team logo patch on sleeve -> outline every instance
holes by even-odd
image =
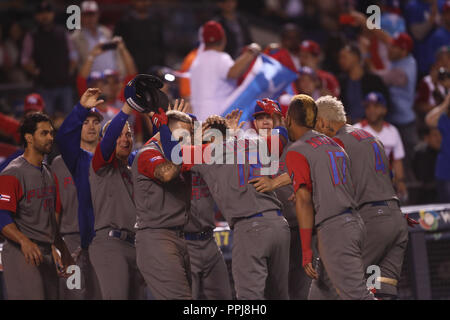
[[[0,194],[0,201],[3,201],[10,202],[11,198],[9,195]]]
[[[150,162],[154,162],[158,160],[162,159],[164,158],[160,156],[156,156],[152,158],[151,157]]]

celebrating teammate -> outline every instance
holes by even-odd
[[[189,216],[189,220],[184,229],[184,235],[186,242],[190,259],[192,282],[192,295],[193,299],[198,299],[203,298],[215,300],[231,300],[232,296],[228,271],[222,254],[214,238],[215,220],[214,222],[215,203],[212,197],[209,189],[206,183],[197,170],[194,168],[190,171],[191,177],[192,190]],[[217,123],[210,121],[212,117],[205,120],[206,125],[203,128],[203,137],[207,137],[211,129],[219,130],[225,135],[226,127],[224,123]]]
[[[133,188],[131,174],[131,170],[128,165],[132,160],[131,154],[133,145],[133,140],[130,126],[127,120],[133,111],[125,101],[121,111],[110,121],[106,123],[102,131],[103,138],[97,146],[91,164],[89,178],[91,188],[95,219],[95,236],[89,248],[89,256],[98,277],[103,299],[145,299],[145,283],[136,263],[135,234],[136,210],[133,200]]]
[[[279,169],[277,174],[272,177],[266,176],[258,177],[248,181],[260,192],[266,192],[275,190],[276,195],[283,205],[283,214],[289,225],[291,233],[289,264],[289,298],[292,300],[303,300],[307,298],[311,282],[311,280],[306,274],[300,262],[302,261],[301,251],[300,236],[295,208],[295,202],[291,200],[294,192],[286,167],[286,154],[290,144],[288,144],[284,149],[279,161]],[[268,136],[274,127],[272,117],[261,108],[260,104],[256,104],[253,115],[253,124],[259,135]]]
[[[318,110],[316,130],[332,138],[345,149],[350,159],[349,170],[353,179],[356,195],[356,199],[360,214],[365,224],[367,232],[362,255],[365,269],[370,265],[380,266],[381,276],[377,279],[380,283],[380,289],[376,291],[376,296],[384,299],[397,297],[397,286],[408,240],[407,224],[399,207],[399,201],[395,193],[390,176],[389,163],[382,143],[368,132],[362,129],[358,129],[348,125],[343,104],[335,98],[330,96],[325,96],[318,99],[316,103]]]
[[[289,227],[281,212],[281,204],[273,192],[259,193],[248,181],[255,177],[260,176],[262,167],[260,162],[251,165],[248,155],[256,153],[255,147],[257,144],[247,139],[230,140],[223,143],[223,136],[213,142],[212,154],[217,160],[223,156],[222,161],[196,165],[191,163],[182,167],[192,168],[198,171],[206,183],[216,204],[234,232],[234,243],[232,251],[232,268],[236,291],[237,299],[288,299]],[[266,111],[275,119],[277,123],[281,123],[281,113],[272,101],[264,101],[263,105]],[[229,162],[227,158],[227,149],[245,152],[243,163]],[[183,155],[191,153],[191,159],[195,159],[194,155],[198,146],[184,146]],[[172,142],[169,135],[169,140],[161,139],[164,149]],[[273,143],[272,139],[267,139],[269,145]],[[237,154],[231,152],[232,158]],[[203,161],[207,161],[204,156]]]
[[[304,95],[297,95],[292,98],[289,106],[286,121],[289,137],[293,143],[286,154],[286,162],[289,174],[293,182],[295,192],[297,217],[300,229],[302,250],[303,265],[307,274],[316,281],[321,273],[320,268],[313,267],[312,260],[311,239],[313,228],[317,229],[318,243],[318,249],[321,261],[334,289],[342,299],[369,300],[374,299],[373,295],[366,287],[362,257],[364,234],[364,226],[361,218],[356,210],[357,204],[353,198],[354,194],[352,178],[348,168],[349,164],[349,158],[343,149],[331,139],[312,130],[316,124],[317,108],[315,101],[311,97]]]
[[[55,210],[56,193],[55,182],[49,168],[43,160],[45,155],[49,154],[52,148],[54,129],[49,117],[41,113],[34,113],[26,116],[20,129],[25,146],[25,153],[11,162],[0,174],[0,228],[7,241],[3,248],[2,259],[4,270],[4,276],[9,299],[58,299],[58,277],[57,264],[61,268],[60,273],[64,273],[66,268],[73,263],[70,253],[60,236],[57,229]],[[56,247],[61,253],[61,257],[56,251]]]

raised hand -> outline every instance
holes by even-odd
[[[238,110],[240,109],[236,109],[231,112],[232,113],[227,114],[225,118],[227,127],[232,130],[237,130],[241,129],[245,122],[243,122],[239,123],[240,119],[242,115],[242,111]]]
[[[97,106],[104,102],[104,100],[100,99],[101,100],[97,100],[101,93],[101,90],[97,88],[88,88],[81,97],[80,100],[80,104],[85,108],[89,109]]]
[[[182,112],[186,112],[187,108],[188,110],[189,103],[183,99],[176,99],[173,106],[169,106],[169,109],[167,110],[174,110]]]

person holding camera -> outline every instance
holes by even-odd
[[[101,72],[106,69],[119,70],[122,75],[125,72],[124,67],[124,62],[119,50],[115,50],[118,46],[117,41],[113,41],[112,32],[106,27],[99,24],[99,19],[100,15],[98,5],[96,1],[83,1],[81,4],[81,29],[74,31],[71,36],[75,48],[79,56],[78,67],[80,71],[88,59],[92,59],[91,71],[96,71]],[[101,50],[97,49],[96,55],[92,55],[93,50],[98,47],[99,45]]]
[[[442,136],[441,148],[437,158],[435,174],[437,182],[438,200],[442,203],[450,203],[450,92],[448,92],[443,102],[427,114],[425,118],[426,124],[430,127],[437,127],[439,130]]]

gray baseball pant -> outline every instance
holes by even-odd
[[[109,229],[97,230],[95,237],[89,247],[89,257],[98,279],[103,300],[140,300],[145,299],[145,282],[137,266],[136,259],[136,249],[134,245],[121,239],[108,236]]]
[[[241,219],[235,223],[233,233],[232,262],[232,270],[235,286],[237,298],[243,300],[253,300],[272,299],[289,300],[288,285],[290,233],[288,224],[284,217],[278,215],[276,211],[264,212],[262,217],[245,218]]]
[[[397,284],[400,278],[402,266],[408,241],[408,228],[407,223],[398,205],[398,202],[394,200],[386,201],[386,205],[379,205],[373,206],[369,204],[361,208],[359,212],[365,224],[367,232],[362,256],[366,271],[368,266],[375,265],[379,267],[381,272],[381,276],[377,281],[381,288],[376,290],[377,296],[384,298],[397,296]]]
[[[228,271],[222,253],[213,237],[209,239],[203,240],[186,240],[191,265],[192,287],[192,295],[193,299],[200,299],[202,294],[203,294],[206,299],[213,300],[231,300],[232,296]]]
[[[191,285],[190,264],[188,250],[184,239],[181,232],[168,229],[154,229],[149,228],[136,231],[137,264],[153,297],[157,300],[187,300],[192,299]]]
[[[60,300],[98,300],[102,299],[101,291],[97,277],[89,258],[88,250],[82,249],[80,247],[80,233],[73,233],[62,235],[64,241],[73,257],[77,253],[76,265],[80,267],[81,275],[81,289],[69,289],[67,285],[67,279],[63,278],[60,278]]]
[[[324,300],[336,298],[336,293],[342,300],[374,300],[373,294],[368,290],[366,285],[364,264],[362,258],[362,252],[364,245],[366,231],[363,221],[358,213],[355,211],[352,213],[341,214],[326,220],[317,227],[318,249],[323,269],[320,265],[316,267],[319,271],[319,280],[313,280],[308,299],[313,300]]]
[[[43,256],[43,262],[37,267],[27,263],[19,245],[8,240],[3,246],[2,257],[3,270],[7,299],[12,300],[54,300],[58,299],[58,276],[52,254],[51,245],[38,244],[40,250]]]

